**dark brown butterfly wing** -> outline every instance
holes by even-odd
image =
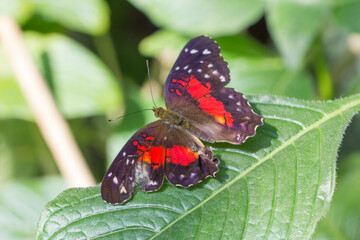
[[[227,64],[221,56],[218,44],[213,40],[205,36],[200,36],[189,41],[181,52],[172,69],[166,81],[164,90],[165,102],[168,109],[177,113],[186,118],[197,130],[191,132],[203,140],[210,142],[226,141],[235,144],[241,144],[249,137],[254,135],[257,127],[263,124],[261,116],[253,112],[252,108],[246,98],[240,93],[231,88],[223,87],[230,82],[229,70]]]
[[[152,123],[146,126],[134,134],[119,153],[110,167],[103,180],[101,186],[102,199],[111,204],[120,204],[132,197],[135,185],[140,185],[142,190],[147,192],[159,189],[163,183],[164,174],[171,184],[187,187],[196,184],[209,176],[213,176],[218,170],[218,160],[213,155],[209,147],[205,147],[197,138],[179,128],[170,126],[160,120]]]

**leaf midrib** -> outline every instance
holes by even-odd
[[[358,99],[353,101],[342,106],[333,112],[329,114],[324,115],[322,118],[300,131],[295,135],[291,138],[286,141],[279,147],[275,149],[267,155],[262,158],[257,162],[248,168],[232,180],[227,183],[222,187],[215,191],[210,196],[205,199],[199,204],[192,208],[181,216],[166,226],[156,234],[149,239],[153,239],[160,235],[177,222],[184,218],[186,216],[190,214],[197,209],[202,206],[221,192],[232,185],[252,171],[260,165],[269,159],[270,159],[279,152],[295,142],[295,141],[308,132],[318,127],[325,122],[334,117],[357,105],[360,105],[360,99]],[[262,102],[257,102],[260,103]]]

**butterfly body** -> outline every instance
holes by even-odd
[[[199,139],[209,142],[227,142],[235,144],[241,144],[249,137],[254,136],[257,127],[263,124],[261,116],[254,113],[246,98],[240,93],[231,88],[224,87],[230,80],[230,73],[227,64],[221,56],[219,47],[215,41],[205,36],[200,36],[189,41],[180,54],[168,76],[165,84],[164,93],[166,108],[153,108],[155,116],[161,119],[145,126],[133,135],[116,157],[105,176],[101,185],[101,192],[103,200],[112,204],[123,203],[131,197],[136,185],[140,185],[142,190],[147,192],[159,189],[165,176],[172,185],[187,187],[197,184],[210,176],[214,177],[218,169],[219,160],[213,154],[210,148],[205,146]]]

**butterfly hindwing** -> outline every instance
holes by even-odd
[[[167,79],[164,92],[166,105],[168,109],[179,114],[187,120],[191,125],[195,127],[191,132],[203,140],[210,142],[216,142],[223,141],[235,144],[240,144],[244,142],[246,138],[254,135],[256,130],[257,126],[262,125],[262,117],[254,113],[246,98],[240,93],[231,88],[224,87],[230,80],[229,70],[227,64],[221,56],[219,48],[216,42],[209,38],[204,36],[200,36],[191,40],[184,48],[175,63]],[[192,49],[200,50],[195,53],[191,54]],[[189,67],[192,71],[189,72]]]
[[[113,204],[122,203],[130,198],[134,192],[134,188],[136,185],[140,185],[143,191],[154,191],[160,188],[163,182],[164,174],[164,168],[165,152],[162,146],[162,138],[160,138],[163,130],[161,121],[157,121],[145,126],[133,135],[116,157],[104,177],[101,186],[101,190],[102,198],[107,202]]]
[[[196,184],[209,176],[214,176],[218,169],[218,159],[214,157],[209,147],[205,147],[197,138],[179,128],[170,126],[160,120],[146,126],[133,135],[116,157],[105,176],[101,185],[101,190],[102,198],[107,202],[113,204],[122,203],[130,198],[134,191],[135,186],[140,185],[142,190],[146,192],[154,191],[160,188],[163,183],[164,175],[174,185],[186,187]]]
[[[194,136],[182,129],[175,127],[169,127],[168,131],[169,134],[165,143],[166,149],[165,175],[169,182],[174,185],[179,185],[187,188],[192,185],[196,185],[201,181],[210,176],[215,177],[215,173],[217,173],[219,169],[218,168],[219,160],[213,156],[213,154],[209,147],[205,147],[201,141]]]

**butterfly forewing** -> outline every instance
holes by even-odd
[[[201,83],[211,90],[219,89],[227,84],[230,80],[230,73],[225,60],[221,57],[219,45],[212,39],[205,36],[199,36],[189,41],[182,50],[171,70],[165,84],[164,94],[166,106],[170,110],[184,104],[185,102],[194,100],[192,95],[186,93],[186,92],[183,88],[179,88],[179,84],[188,87],[189,78],[193,76],[192,86],[196,89],[197,85]]]
[[[224,87],[230,80],[229,70],[227,64],[221,56],[218,44],[213,40],[205,36],[200,36],[190,41],[181,52],[170,73],[165,84],[164,96],[167,108],[183,116],[191,125],[195,127],[191,132],[203,140],[210,142],[214,142],[223,141],[235,144],[241,144],[249,137],[254,135],[256,130],[257,126],[262,125],[262,117],[254,113],[246,98],[240,93],[231,88]]]

